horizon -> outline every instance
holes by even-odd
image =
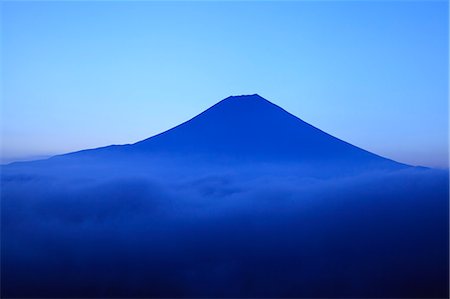
[[[448,168],[448,8],[447,2],[189,2],[9,2],[2,2],[2,128],[1,163],[32,159],[37,156],[51,156],[91,148],[136,142],[165,131],[193,117],[231,94],[258,94],[312,125],[342,140],[376,154],[402,163],[438,168]]]

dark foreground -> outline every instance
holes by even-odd
[[[58,178],[46,176],[4,174],[2,178],[2,248],[1,263],[2,297],[361,297],[448,297],[448,172],[411,168],[402,170],[334,178],[315,178],[276,173],[256,175],[228,172],[166,178],[148,175]]]

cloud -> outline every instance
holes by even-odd
[[[428,170],[408,170],[331,179],[303,178],[292,175],[244,175],[211,171],[207,176],[185,176],[171,180],[157,180],[150,176],[106,176],[101,180],[58,179],[4,179],[2,186],[2,291],[4,296],[43,297],[218,297],[335,297],[364,297],[441,296],[447,293],[448,189],[448,173]]]

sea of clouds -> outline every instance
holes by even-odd
[[[255,173],[251,175],[227,171],[212,171],[199,174],[167,177],[144,173],[84,176],[8,174],[2,174],[1,206],[1,243],[2,297],[403,297],[446,297],[448,293],[448,172],[428,169],[410,168],[401,170],[371,173],[331,178],[303,177],[281,172]]]

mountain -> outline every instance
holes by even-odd
[[[20,168],[45,164],[46,167],[53,167],[72,165],[72,169],[92,168],[94,163],[97,168],[105,169],[113,166],[120,167],[120,173],[138,170],[161,171],[174,168],[179,172],[188,169],[210,171],[214,168],[237,168],[271,166],[269,172],[280,166],[286,172],[286,164],[295,174],[331,176],[341,174],[352,174],[360,172],[403,168],[407,166],[366,151],[332,136],[311,125],[258,95],[231,96],[221,101],[188,121],[157,135],[133,144],[108,146],[106,147],[75,152],[32,163],[21,163]]]
[[[232,96],[223,100],[192,119],[168,131],[132,145],[133,150],[151,152],[168,152],[178,155],[213,155],[219,157],[230,157],[238,159],[256,161],[260,160],[271,161],[315,161],[356,159],[362,161],[376,160],[380,162],[386,160],[349,144],[329,135],[305,122],[256,94],[244,96]]]

